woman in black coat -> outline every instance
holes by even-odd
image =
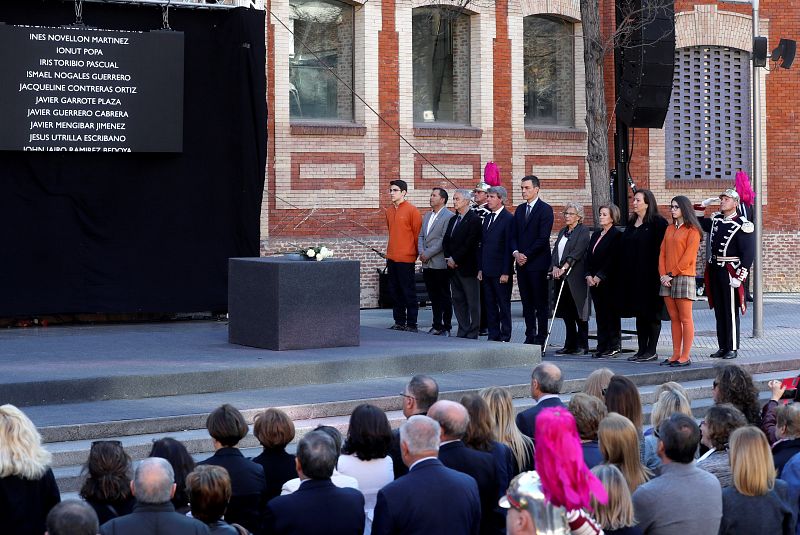
[[[252,460],[263,467],[267,485],[267,499],[269,500],[280,495],[283,484],[297,477],[295,455],[286,452],[286,446],[295,438],[295,427],[292,420],[284,411],[274,408],[269,408],[255,416],[254,421],[253,433],[263,447],[263,452]]]
[[[595,307],[597,327],[597,349],[593,357],[598,358],[614,357],[621,352],[621,325],[617,308],[614,304],[615,300],[614,285],[616,281],[617,259],[621,233],[615,226],[620,222],[620,210],[615,204],[601,206],[599,213],[600,229],[592,233],[586,255],[586,280]]]
[[[659,294],[660,280],[658,265],[661,244],[668,225],[666,219],[659,215],[655,198],[650,190],[640,189],[635,193],[633,201],[633,213],[621,238],[618,292],[617,301],[621,304],[620,317],[635,317],[638,346],[638,351],[627,360],[641,362],[657,360],[657,344],[661,329],[661,319],[664,303]]]

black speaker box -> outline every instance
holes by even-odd
[[[675,48],[674,13],[674,5],[672,1],[664,0],[627,0],[618,4],[626,30],[620,46],[622,55],[620,85],[617,89],[618,93],[617,117],[630,127],[647,128],[662,128],[669,106],[674,74]]]

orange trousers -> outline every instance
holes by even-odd
[[[692,313],[692,300],[683,298],[677,299],[665,296],[664,298],[671,322],[671,329],[673,344],[673,353],[670,360],[684,362],[690,359],[690,351],[693,343],[694,333],[694,329]]]

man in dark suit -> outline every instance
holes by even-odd
[[[450,282],[454,310],[458,323],[457,337],[477,339],[479,334],[480,312],[480,286],[477,278],[478,268],[478,250],[482,231],[480,218],[470,208],[470,192],[459,188],[453,195],[456,214],[449,222],[443,242],[443,250],[451,276]]]
[[[450,275],[443,252],[443,241],[449,220],[455,215],[445,207],[449,198],[446,190],[437,187],[433,189],[430,195],[430,201],[431,211],[424,215],[418,239],[419,258],[422,264],[424,280],[432,308],[432,326],[428,332],[433,335],[450,336],[451,322],[453,313],[450,286]]]
[[[462,440],[466,433],[469,422],[469,415],[465,407],[459,403],[447,400],[440,400],[429,409],[429,416],[438,422],[441,427],[441,443],[438,456],[439,460],[447,467],[469,475],[477,481],[481,505],[481,534],[486,535],[490,534],[501,535],[505,532],[504,516],[498,511],[498,498],[502,493],[496,473],[494,457],[489,453],[468,448]]]
[[[372,535],[389,535],[398,534],[411,535],[454,534],[474,535],[479,534],[481,507],[477,484],[473,478],[457,471],[445,467],[437,457],[440,441],[440,426],[436,421],[426,416],[417,415],[411,417],[401,428],[401,446],[403,458],[410,470],[407,475],[386,485],[378,493],[372,528]]]
[[[563,384],[562,374],[560,369],[552,363],[542,363],[534,367],[531,378],[531,396],[536,401],[536,405],[518,414],[516,418],[516,424],[520,431],[535,441],[535,420],[541,410],[548,407],[560,407],[564,405],[558,396]]]
[[[131,514],[115,518],[105,523],[100,529],[101,535],[142,535],[167,533],[177,535],[195,535],[210,534],[209,528],[201,522],[176,512],[170,500],[175,492],[174,471],[169,462],[161,458],[147,458],[139,463],[135,471],[134,479],[131,483],[131,490],[136,499],[136,504]]]
[[[546,339],[548,315],[548,296],[547,273],[550,268],[551,257],[550,244],[550,235],[554,220],[553,210],[551,206],[539,198],[540,182],[536,176],[527,175],[521,181],[522,198],[526,201],[516,208],[511,239],[512,254],[516,262],[518,283],[526,326],[526,334],[525,343],[542,345]]]
[[[365,524],[364,497],[360,491],[350,488],[339,488],[332,483],[331,478],[338,459],[334,440],[323,431],[312,431],[304,436],[299,442],[296,457],[297,472],[302,482],[298,490],[291,494],[274,498],[268,502],[266,519],[267,533],[278,535],[323,533],[338,535],[362,535]]]
[[[417,415],[426,415],[428,410],[438,399],[439,388],[437,382],[430,376],[419,374],[413,376],[401,395],[403,399],[402,407],[403,415],[407,418]],[[392,434],[392,442],[390,448],[390,455],[393,461],[395,480],[408,472],[408,468],[403,461],[400,443],[400,429],[395,429]]]
[[[485,298],[488,333],[488,340],[509,342],[511,337],[511,297],[513,282],[513,261],[511,245],[514,217],[504,206],[504,202],[507,197],[507,190],[501,186],[489,188],[487,198],[487,206],[490,212],[484,220],[479,256],[479,270],[478,275]]]

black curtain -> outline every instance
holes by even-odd
[[[259,255],[260,218],[266,156],[267,122],[265,75],[264,12],[240,8],[228,10],[171,9],[169,21],[172,28],[185,33],[183,154],[139,153],[128,154],[0,152],[0,317],[79,313],[125,313],[222,311],[227,309],[227,258]],[[157,30],[163,19],[159,7],[84,3],[83,18],[87,25],[104,29]],[[73,2],[42,1],[0,2],[0,23],[57,27],[74,22]]]

